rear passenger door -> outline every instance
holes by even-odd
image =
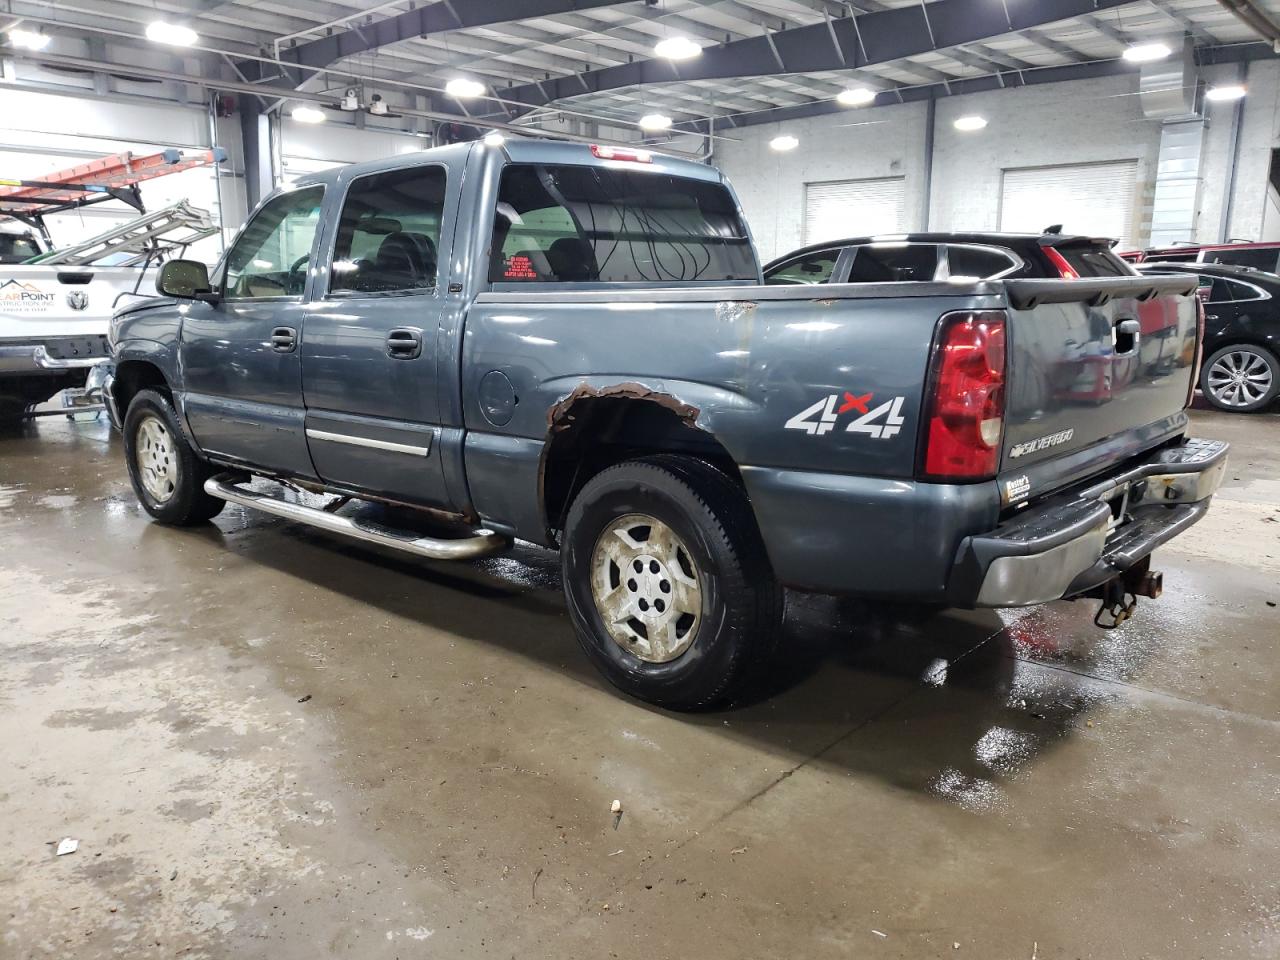
[[[303,393],[306,406],[306,437],[317,474],[330,484],[430,506],[449,507],[441,464],[438,337],[456,212],[447,201],[449,170],[444,164],[418,165],[355,177],[346,181],[328,251],[326,276],[306,318],[302,354]]]

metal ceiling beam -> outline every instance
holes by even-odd
[[[1138,73],[1139,68],[1121,59],[1114,59],[1006,72],[1000,74],[913,87],[901,87],[879,93],[872,106],[882,106],[921,101],[942,96],[969,94],[1025,86]],[[815,103],[715,118],[717,125],[722,126],[731,121],[733,128],[825,116],[857,116],[864,108],[853,110],[830,101]],[[1277,55],[1268,43],[1230,44],[1195,49],[1196,62],[1201,64],[1243,62],[1261,59],[1274,59]],[[674,124],[671,133],[705,135],[708,122],[700,120]]]
[[[1274,45],[1280,53],[1280,22],[1270,13],[1253,0],[1218,0],[1219,4],[1264,40]]]
[[[440,32],[472,28],[512,21],[551,16],[591,8],[643,2],[640,0],[468,0],[464,2],[440,1],[371,23],[354,24],[349,28],[336,30],[330,35],[279,51],[281,58],[304,66],[323,67],[342,59],[402,41]],[[251,77],[258,67],[252,63],[241,66]]]
[[[932,3],[874,11],[775,32],[766,37],[752,37],[705,49],[698,59],[676,63],[663,60],[645,60],[513,87],[503,96],[535,107],[572,95],[653,83],[854,69],[985,40],[1122,5],[1132,0],[1039,0],[1034,4],[1007,4],[983,0],[936,0]]]

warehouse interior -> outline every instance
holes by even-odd
[[[1279,956],[1280,624],[1280,382],[1245,413],[1188,391],[1188,434],[1231,444],[1220,487],[1205,517],[1155,553],[1164,588],[1113,629],[1098,630],[1090,602],[971,609],[788,589],[778,658],[761,693],[721,710],[679,713],[616,691],[578,651],[557,553],[517,536],[510,552],[459,564],[418,559],[235,505],[208,523],[177,529],[150,522],[132,490],[121,436],[93,373],[55,396],[26,394],[21,418],[0,428],[0,957],[762,957],[1263,958]],[[0,230],[54,252],[134,229],[139,217],[185,204],[201,228],[164,250],[134,239],[130,292],[67,306],[78,337],[97,337],[121,303],[152,294],[165,257],[217,266],[263,201],[337,168],[468,143],[496,151],[529,137],[715,167],[733,187],[760,266],[851,237],[904,246],[911,234],[1065,234],[1100,239],[1130,262],[1224,264],[1237,273],[1200,272],[1199,316],[1216,320],[1215,277],[1256,290],[1256,350],[1280,350],[1280,117],[1280,1],[1266,0],[6,0],[0,7]],[[850,571],[882,563],[886,545],[852,538],[844,547]],[[76,191],[87,168],[126,170],[107,192]],[[5,338],[35,322],[0,300],[0,375]],[[23,281],[38,259],[0,260],[0,288]],[[1269,266],[1230,267],[1234,248],[1266,254]],[[57,270],[88,270],[85,257],[51,261]]]

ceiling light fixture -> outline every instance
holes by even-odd
[[[1245,96],[1247,91],[1245,86],[1237,84],[1209,87],[1204,94],[1207,100],[1218,102],[1239,100]]]
[[[769,144],[772,149],[779,152],[786,152],[795,149],[799,144],[798,139],[791,135],[779,135],[771,140]]]
[[[862,106],[872,103],[876,97],[876,92],[866,87],[859,87],[840,91],[836,97],[837,102],[846,106]]]
[[[673,121],[670,117],[657,113],[652,113],[644,116],[639,119],[638,124],[641,129],[648,131],[662,131],[671,127]]]
[[[700,56],[702,49],[698,44],[686,37],[679,35],[675,35],[662,40],[655,45],[654,52],[657,56],[671,60],[685,60]]]
[[[499,146],[506,142],[506,138],[501,132],[495,131],[490,131],[484,135],[482,139],[485,144],[491,146]]]
[[[1136,44],[1125,49],[1122,56],[1127,61],[1134,63],[1142,63],[1160,60],[1169,56],[1173,52],[1167,44],[1160,42],[1152,42],[1150,43]]]
[[[147,39],[153,42],[167,45],[187,47],[194,45],[199,39],[197,32],[188,27],[163,21],[154,21],[147,26],[145,32]]]
[[[47,47],[51,39],[49,35],[39,32],[20,29],[11,29],[7,34],[10,44],[16,48],[39,51]]]
[[[445,88],[447,94],[456,98],[467,99],[482,96],[485,91],[485,86],[478,81],[467,78],[455,78],[448,81]]]
[[[291,117],[296,121],[302,123],[312,124],[324,122],[326,118],[322,110],[312,107],[304,105],[294,106],[291,112]]]
[[[968,132],[980,130],[984,128],[988,125],[987,119],[979,115],[968,115],[957,118],[954,122],[955,129]]]

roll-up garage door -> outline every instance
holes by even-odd
[[[1000,216],[1000,230],[1020,232],[1040,232],[1047,226],[1060,223],[1067,234],[1109,237],[1120,240],[1122,247],[1135,245],[1134,212],[1136,202],[1137,160],[1115,162],[1008,169],[1003,170]]]
[[[902,232],[904,228],[905,189],[903,177],[806,183],[805,189],[804,244],[810,244],[849,237]]]

